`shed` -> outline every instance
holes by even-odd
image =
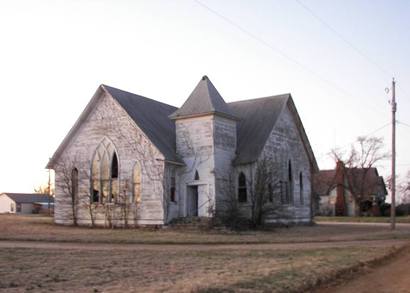
[[[46,194],[28,193],[10,193],[6,192],[0,194],[0,213],[26,214],[48,213],[48,206],[50,203],[50,207],[53,211],[54,203],[54,198]]]

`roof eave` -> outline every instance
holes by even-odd
[[[296,120],[297,127],[300,133],[303,143],[304,146],[308,155],[311,164],[312,170],[315,173],[319,171],[319,167],[314,154],[313,150],[311,146],[302,122],[292,98],[291,94],[290,93],[288,99],[286,103],[290,105],[290,110],[294,113]]]

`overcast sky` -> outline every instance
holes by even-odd
[[[390,150],[391,114],[385,87],[390,87],[393,75],[397,80],[398,120],[404,123],[397,126],[398,173],[404,175],[410,167],[410,1],[368,0],[313,0],[221,1],[216,0],[110,1],[85,0],[59,1],[55,0],[19,1],[0,1],[0,151],[2,160],[0,166],[0,191],[31,192],[34,187],[47,182],[46,164],[100,84],[106,84],[176,106],[181,106],[202,76],[207,74],[227,102],[291,92],[319,164],[321,168],[333,168],[333,163],[326,154],[335,146],[346,147],[360,135],[373,135],[385,137],[386,150]],[[381,163],[379,170],[382,175],[390,174],[390,162]]]

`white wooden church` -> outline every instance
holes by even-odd
[[[318,168],[314,155],[291,95],[287,94],[226,103],[208,77],[204,76],[183,105],[179,108],[105,85],[100,86],[49,162],[47,167],[55,170],[56,191],[55,202],[55,223],[72,225],[74,216],[79,225],[90,225],[92,220],[99,225],[107,224],[107,207],[110,211],[109,220],[114,224],[122,225],[125,216],[128,223],[142,225],[163,225],[177,217],[211,217],[215,211],[222,208],[219,203],[228,196],[233,196],[245,210],[249,205],[256,165],[261,158],[269,158],[279,167],[280,190],[272,201],[280,208],[264,220],[271,222],[292,223],[310,223],[312,215],[312,196],[311,183],[312,175]],[[234,188],[227,188],[227,184],[233,184]]]

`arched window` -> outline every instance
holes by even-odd
[[[299,184],[300,200],[300,204],[303,205],[304,203],[304,198],[303,181],[303,175],[301,171],[299,174]]]
[[[141,167],[139,163],[137,162],[136,161],[133,172],[133,196],[134,202],[139,203],[141,200]]]
[[[77,168],[73,168],[71,174],[71,195],[74,203],[75,202],[78,197],[78,170]]]
[[[176,202],[176,184],[175,171],[173,168],[171,172],[170,192],[170,201],[172,202]]]
[[[92,202],[98,202],[102,203],[114,201],[118,195],[119,191],[119,169],[118,158],[113,145],[107,138],[104,138],[97,148],[92,161],[91,172],[91,186]]]
[[[101,160],[100,155],[98,151],[96,151],[92,164],[92,169],[91,171],[92,175],[91,177],[92,181],[91,186],[92,202],[99,202],[100,198],[101,183],[100,180],[100,166]]]
[[[246,178],[243,172],[242,171],[239,175],[238,180],[238,201],[241,202],[247,202],[247,193]]]
[[[287,203],[291,203],[293,200],[293,184],[292,167],[291,160],[289,160],[288,163],[288,186],[287,199]]]
[[[116,153],[114,151],[113,159],[112,157],[111,170],[111,178],[118,178],[118,161]]]
[[[112,202],[116,200],[118,198],[119,192],[118,168],[118,160],[116,152],[114,151],[111,162],[111,172],[110,189],[111,187],[110,194],[110,202]]]
[[[196,169],[195,173],[194,180],[199,180],[200,179],[198,171]]]

